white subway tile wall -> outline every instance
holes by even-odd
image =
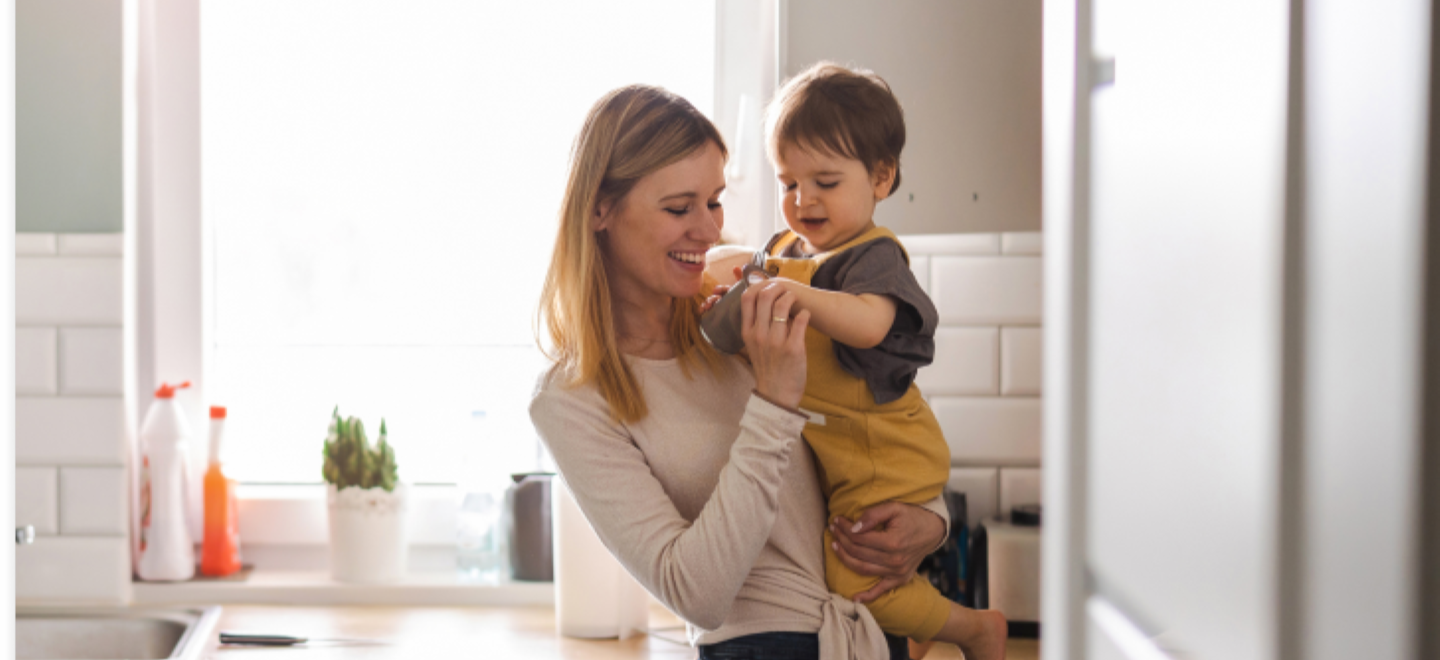
[[[15,235],[16,256],[49,256],[57,253],[57,235],[48,233],[21,233]]]
[[[999,331],[993,327],[940,327],[936,331],[934,363],[917,374],[917,384],[926,396],[949,395],[968,395],[991,396],[999,394]]]
[[[899,237],[907,252],[911,255],[989,255],[999,254],[1001,250],[1001,238],[999,234],[937,234],[933,235],[908,235]]]
[[[1001,393],[1008,396],[1037,396],[1041,394],[1042,386],[1041,369],[1042,359],[1042,333],[1039,327],[1006,327],[1001,332]]]
[[[124,415],[122,397],[17,397],[15,426],[16,442],[16,463],[22,465],[47,464],[123,466],[125,454],[122,441]]]
[[[125,537],[69,536],[54,536],[36,540],[33,545],[17,546],[15,566],[15,597],[17,602],[89,602],[122,603],[129,601],[131,576],[128,541]]]
[[[123,536],[128,532],[128,509],[125,505],[128,481],[124,467],[60,467],[60,530],[63,535],[106,535]]]
[[[927,294],[929,293],[930,271],[930,264],[928,256],[919,256],[912,254],[910,256],[910,266],[913,273],[922,288]]]
[[[17,527],[29,525],[34,527],[37,536],[58,534],[58,470],[54,467],[16,467],[15,472],[15,520]]]
[[[60,393],[68,395],[110,394],[119,396],[123,394],[123,332],[121,327],[100,327],[96,328],[62,328],[59,334],[60,364]]]
[[[95,234],[59,234],[58,239],[58,251],[59,255],[80,256],[121,256],[123,249],[123,234],[117,233],[99,233]]]
[[[1041,456],[1041,388],[1040,384],[1042,307],[1042,233],[1020,233],[916,236],[900,236],[910,256],[912,270],[935,303],[940,316],[934,364],[921,370],[916,380],[940,422],[952,452],[951,489],[967,493],[967,522],[972,525],[984,518],[1005,515],[1012,503],[1038,497]]]
[[[951,448],[953,465],[1035,466],[1040,464],[1041,428],[1041,406],[1039,398],[931,397],[930,403]]]
[[[53,327],[17,327],[15,338],[15,386],[17,395],[54,395],[58,392],[57,329]]]
[[[1042,271],[1040,258],[1031,256],[1002,256],[994,257],[936,256],[931,259],[931,281],[930,294],[938,309],[942,324],[965,325],[1040,325],[1042,308],[1041,289]]]
[[[1043,239],[1042,233],[1036,232],[1022,232],[1020,233],[1006,233],[1002,235],[1002,253],[1018,255],[1042,255]]]
[[[1001,468],[1000,473],[1000,505],[1002,513],[1009,512],[1014,506],[1036,504],[1043,504],[1041,471],[1036,468]]]
[[[124,432],[122,234],[16,234],[16,525],[34,524],[38,535],[33,545],[16,547],[16,600],[30,602],[128,602],[130,595],[131,565],[128,535],[130,500]]]
[[[21,257],[17,256],[15,266],[16,287],[15,296],[15,312],[17,325],[98,325],[117,326],[122,323],[122,257]]]

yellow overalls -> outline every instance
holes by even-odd
[[[854,520],[868,507],[888,501],[922,504],[940,496],[949,473],[950,451],[935,417],[913,382],[901,399],[878,405],[866,381],[845,371],[836,357],[831,339],[812,328],[807,329],[807,385],[800,407],[812,417],[802,433],[816,455],[831,519],[838,515]],[[872,614],[885,632],[925,642],[937,634],[947,619],[951,603],[920,576],[867,604]],[[888,229],[876,227],[831,251],[808,258],[781,257],[800,236],[788,231],[772,244],[764,265],[768,273],[809,285],[815,272],[829,259],[853,247],[881,238],[896,239]],[[831,547],[833,540],[827,526],[825,541],[827,586],[834,592],[849,598],[874,586],[880,578],[858,575],[840,561]]]

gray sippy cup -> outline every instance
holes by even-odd
[[[753,264],[748,264],[743,268],[741,279],[710,309],[701,316],[700,325],[702,333],[709,342],[719,350],[728,354],[737,353],[745,346],[741,332],[742,318],[741,297],[751,282],[760,282],[770,277],[763,269]]]

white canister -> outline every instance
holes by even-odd
[[[406,509],[407,492],[405,484],[397,484],[392,492],[376,487],[364,489],[353,486],[338,490],[331,483],[327,493],[330,544],[331,576],[338,581],[357,583],[381,583],[398,581],[404,576],[407,561]]]
[[[1003,613],[1009,621],[1041,622],[1041,526],[1017,526],[1010,522],[986,521],[987,539],[989,608]]]
[[[644,590],[611,554],[592,529],[562,478],[552,480],[552,513],[557,627],[560,634],[568,637],[598,639],[615,638],[625,639],[637,632],[645,631],[648,621],[647,596]]]

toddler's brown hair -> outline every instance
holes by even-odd
[[[880,166],[892,167],[895,171],[890,194],[900,186],[899,158],[906,139],[903,111],[887,83],[872,71],[851,69],[831,62],[819,62],[786,82],[769,106],[766,116],[769,157],[775,162],[784,147],[795,146],[861,161],[871,175]]]

